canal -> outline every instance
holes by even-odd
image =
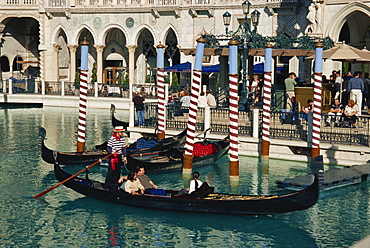
[[[269,216],[228,216],[224,215],[183,213],[136,208],[104,202],[85,197],[63,186],[58,187],[39,199],[29,198],[58,183],[53,174],[53,167],[42,160],[39,150],[38,127],[43,126],[47,132],[46,144],[49,148],[61,151],[75,151],[77,140],[77,126],[78,108],[46,107],[42,108],[17,108],[1,109],[0,120],[0,170],[0,214],[0,247],[167,247],[330,247],[349,247],[370,234],[369,182],[333,190],[322,193],[317,204],[308,210]],[[228,157],[225,156],[215,164],[200,168],[201,180],[207,182],[219,192],[237,192],[243,194],[265,194],[284,193],[275,185],[275,181],[308,173],[308,163],[274,160],[262,164],[257,158],[240,156],[240,180],[238,185],[230,185],[228,174]],[[88,109],[87,118],[86,148],[90,149],[108,139],[112,130],[109,110]],[[180,189],[185,187],[182,173],[170,173],[150,175],[151,179],[162,188]],[[89,175],[93,179],[104,180],[107,169],[96,164],[91,170]],[[84,168],[79,166],[64,166],[65,171],[73,173]],[[117,117],[121,120],[128,120],[128,112],[117,110]]]

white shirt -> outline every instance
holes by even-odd
[[[192,181],[191,179],[190,185],[189,194],[195,191],[196,190],[195,185],[195,179],[193,179]],[[203,183],[199,180],[197,180],[198,184],[198,189],[202,184]]]
[[[204,94],[203,96],[199,96],[198,101],[198,107],[204,108],[204,107],[208,106],[207,102],[207,98]]]

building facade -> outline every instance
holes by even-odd
[[[80,44],[85,38],[89,43],[89,78],[97,82],[96,87],[106,84],[114,83],[126,76],[131,84],[141,84],[146,82],[156,66],[156,46],[161,43],[165,45],[165,67],[193,60],[193,56],[182,53],[181,49],[194,48],[196,39],[203,33],[216,34],[225,34],[222,15],[227,11],[232,15],[230,30],[236,30],[245,19],[241,7],[242,1],[228,0],[47,0],[1,0],[0,30],[1,34],[1,56],[0,60],[3,79],[13,77],[19,79],[32,76],[46,82],[74,81],[80,64]],[[309,1],[299,0],[251,0],[251,11],[256,9],[261,13],[257,31],[264,36],[276,36],[283,33],[290,37],[298,37],[306,34],[317,37],[329,37],[336,42],[342,41],[359,48],[370,47],[370,1],[320,0]],[[298,73],[300,78],[308,78],[311,72],[303,57],[277,58],[277,62]],[[333,69],[342,69],[339,61],[324,64],[324,74],[329,75]],[[207,62],[213,64],[219,63],[218,56],[211,56]]]

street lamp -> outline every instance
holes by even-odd
[[[227,38],[230,34],[235,40],[239,41],[239,46],[243,47],[242,66],[242,81],[241,100],[239,109],[242,111],[246,111],[247,97],[247,69],[248,53],[248,49],[250,48],[253,35],[256,34],[257,28],[259,21],[260,13],[258,10],[254,10],[251,14],[251,20],[253,27],[252,31],[248,22],[248,16],[250,9],[251,4],[248,0],[242,3],[242,7],[244,15],[244,21],[238,28],[235,32],[227,30],[230,24],[231,18],[231,13],[227,12],[223,14],[223,19],[225,27],[226,34]]]

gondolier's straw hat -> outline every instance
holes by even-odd
[[[125,131],[123,126],[116,126],[113,132],[121,132]]]

